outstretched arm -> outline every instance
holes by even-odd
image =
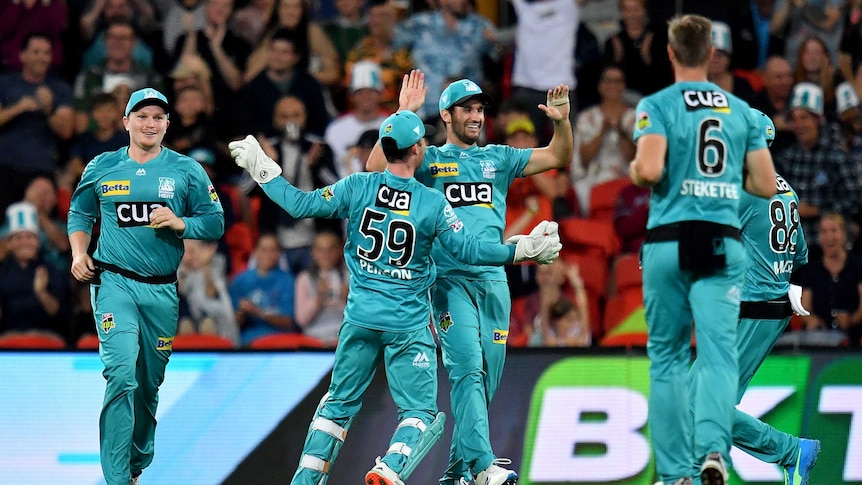
[[[568,86],[562,84],[548,91],[546,104],[542,104],[538,106],[554,124],[554,132],[548,146],[541,148],[534,149],[524,170],[522,175],[527,176],[557,168],[562,168],[568,165],[572,159],[573,147],[573,129],[569,119],[570,107]]]
[[[403,76],[401,90],[399,94],[399,107],[398,111],[407,110],[416,112],[423,106],[427,92],[427,87],[424,86],[424,73],[417,69],[413,69],[410,73]],[[375,171],[383,171],[387,163],[381,147],[378,141],[373,148],[366,163],[366,170],[370,172]]]

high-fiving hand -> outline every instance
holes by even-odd
[[[546,104],[542,104],[538,105],[539,109],[545,112],[546,116],[553,121],[558,121],[567,120],[569,116],[571,106],[569,100],[569,88],[565,85],[561,84],[556,87],[548,91]]]
[[[549,264],[555,261],[559,256],[560,251],[562,247],[558,230],[558,224],[553,221],[542,221],[533,228],[529,235],[516,235],[509,238],[505,241],[508,244],[516,244],[514,261],[512,262],[517,263],[528,260],[535,261],[540,264]]]
[[[235,161],[238,166],[246,170],[258,184],[264,184],[278,177],[282,174],[282,169],[280,165],[275,162],[265,154],[257,139],[251,135],[247,135],[243,140],[230,142],[228,146]]]

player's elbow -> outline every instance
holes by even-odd
[[[662,174],[662,169],[655,164],[651,164],[639,159],[635,159],[631,164],[630,175],[633,182],[639,186],[651,186],[658,183]]]

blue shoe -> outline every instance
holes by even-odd
[[[815,465],[821,449],[821,444],[819,440],[800,438],[799,443],[799,447],[795,463],[784,467],[785,485],[806,485],[809,483],[810,473]]]

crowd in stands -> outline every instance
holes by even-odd
[[[93,328],[88,286],[71,279],[65,224],[70,198],[87,163],[98,154],[127,146],[122,111],[132,91],[149,86],[170,94],[171,114],[165,144],[204,165],[225,207],[226,232],[217,244],[190,240],[177,278],[181,301],[179,335],[215,334],[233,348],[265,348],[267,336],[304,335],[303,345],[334,346],[348,289],[342,254],[342,222],[330,220],[295,220],[274,205],[232,162],[226,144],[249,133],[258,136],[266,153],[283,167],[286,179],[304,191],[323,187],[363,168],[383,118],[396,109],[401,77],[414,67],[423,70],[428,93],[420,114],[428,123],[439,123],[438,97],[449,81],[470,77],[497,101],[488,108],[483,143],[502,143],[521,148],[543,146],[551,136],[551,126],[538,108],[548,89],[561,83],[573,87],[574,156],[568,168],[517,180],[509,192],[506,236],[524,232],[543,219],[559,220],[565,249],[558,263],[507,267],[513,302],[510,346],[599,346],[623,324],[628,328],[642,303],[636,257],[645,236],[650,191],[631,185],[626,174],[636,146],[631,140],[638,99],[671,84],[664,24],[678,9],[712,18],[715,53],[709,67],[709,79],[774,119],[777,132],[772,151],[777,170],[799,194],[798,218],[776,220],[787,227],[800,224],[812,249],[810,263],[793,277],[804,286],[803,301],[813,314],[795,321],[783,342],[859,347],[862,329],[862,0],[509,0],[325,0],[5,0],[0,3],[0,211],[3,227],[0,249],[0,336],[52,334],[73,349]]]

